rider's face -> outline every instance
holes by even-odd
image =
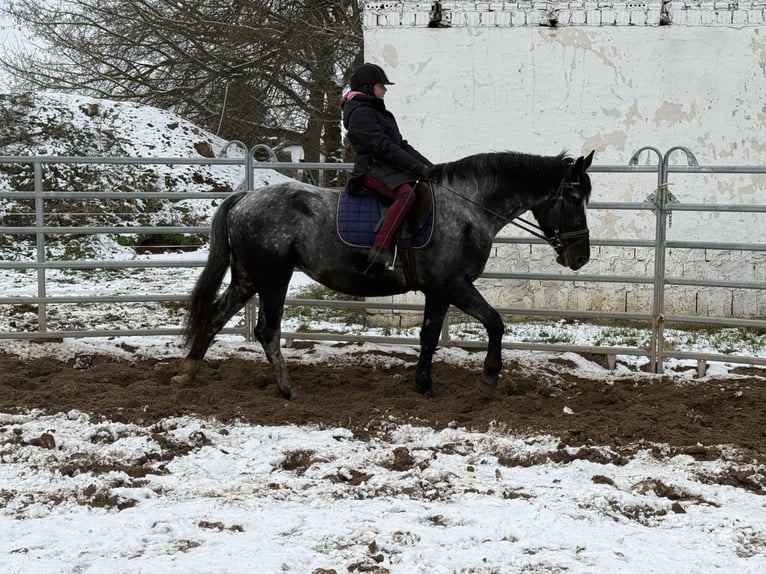
[[[374,96],[380,99],[384,99],[384,97],[387,91],[387,87],[383,84],[378,83],[374,85],[373,90]]]

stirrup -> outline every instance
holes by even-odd
[[[388,270],[394,270],[396,261],[398,254],[398,246],[394,245],[393,249],[385,249],[373,247],[369,249],[367,260],[369,264],[365,271],[369,271],[375,264],[380,264]],[[390,253],[390,260],[388,256]]]

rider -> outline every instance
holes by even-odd
[[[384,217],[368,256],[369,263],[378,262],[390,268],[394,259],[391,249],[393,235],[401,224],[414,203],[413,183],[420,179],[433,164],[403,139],[393,114],[386,109],[384,99],[388,85],[392,85],[382,68],[374,64],[366,63],[355,69],[350,78],[350,91],[344,96],[342,104],[344,125],[347,130],[349,140],[356,154],[355,163],[348,186],[352,193],[361,186],[372,190],[394,200]]]

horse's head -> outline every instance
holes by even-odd
[[[589,176],[586,171],[591,164],[594,153],[593,151],[586,157],[581,156],[573,161],[569,158],[564,176],[556,190],[549,199],[534,207],[532,211],[547,240],[556,251],[558,263],[576,271],[588,262],[590,255],[590,244],[586,213],[586,208],[591,194],[591,184]]]

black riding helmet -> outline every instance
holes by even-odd
[[[371,86],[375,84],[393,85],[393,82],[390,82],[382,68],[376,64],[366,63],[357,68],[352,74],[350,78],[350,86],[351,90],[357,90],[362,86],[368,84]]]

